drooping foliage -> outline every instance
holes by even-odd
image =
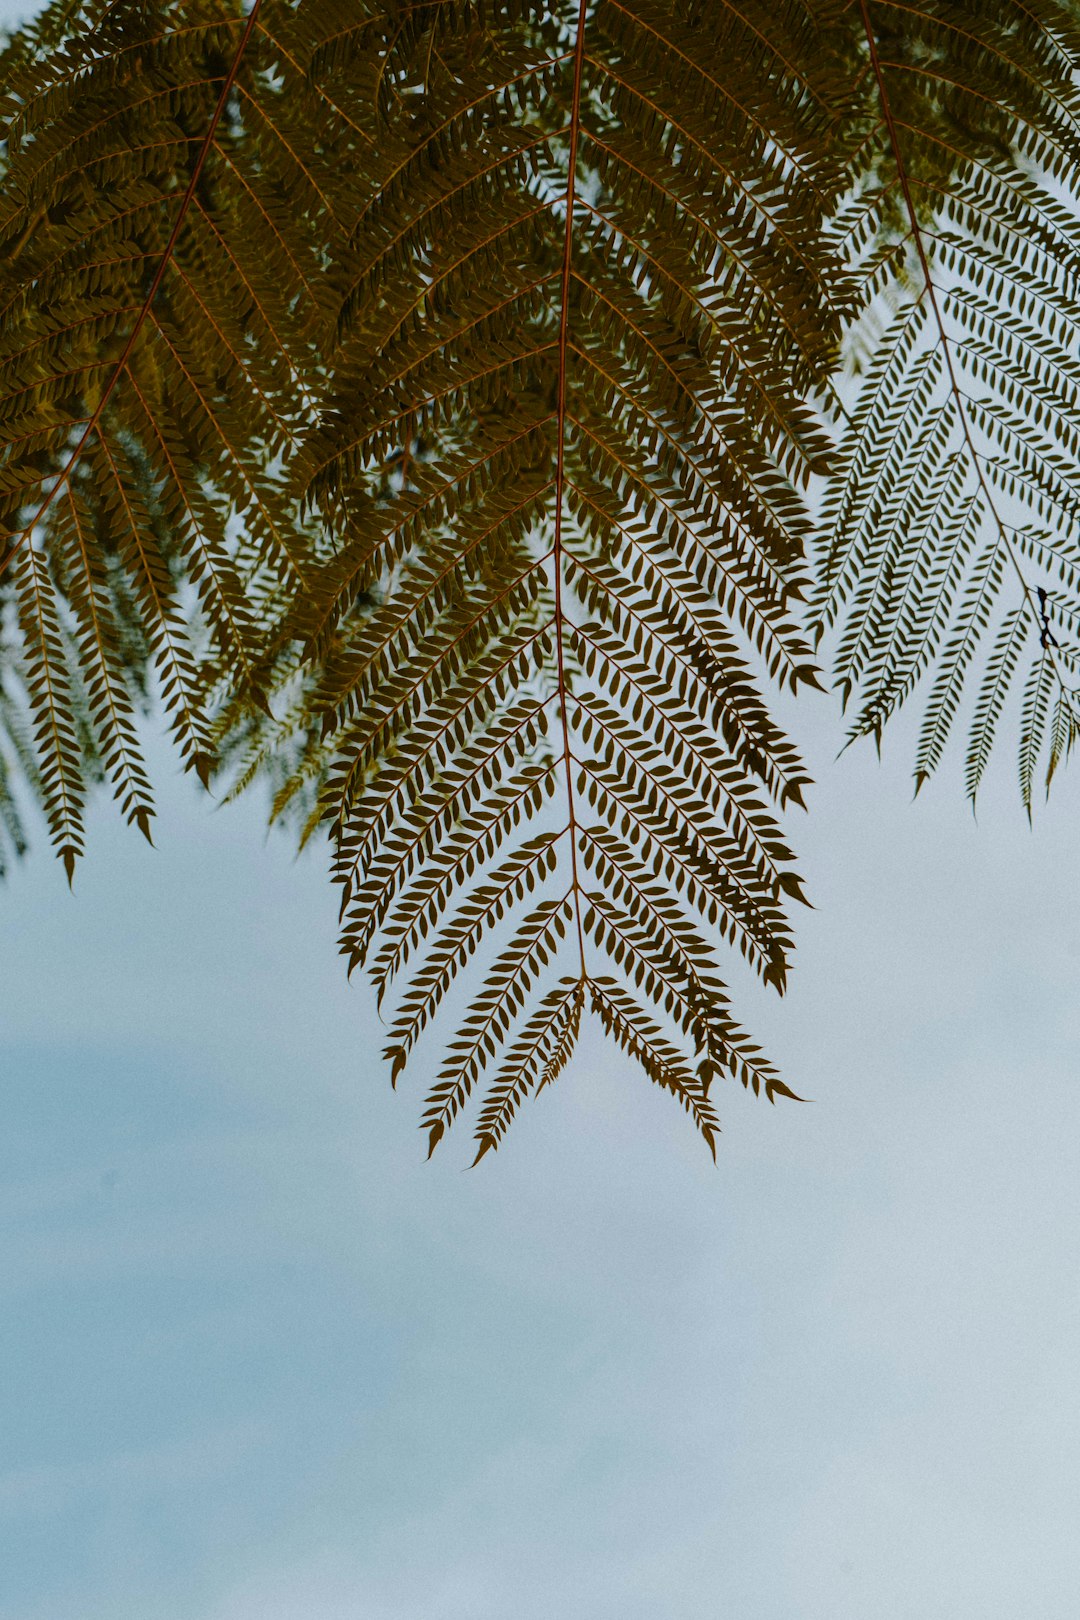
[[[1038,3],[895,4],[890,0],[860,0],[854,11],[864,36],[863,140],[857,190],[836,222],[847,258],[861,266],[868,331],[863,334],[865,359],[830,500],[821,574],[821,622],[838,624],[836,671],[845,695],[856,697],[854,731],[875,734],[925,677],[926,694],[915,767],[917,787],[936,769],[960,709],[970,694],[965,785],[974,800],[1009,693],[1019,686],[1019,777],[1028,811],[1039,772],[1047,782],[1077,734],[1080,669],[1080,442],[1077,407],[1080,396],[1080,19],[1074,6]]]
[[[480,1150],[497,1142],[523,1094],[550,1079],[568,1053],[583,1000],[713,1136],[709,1080],[725,1070],[772,1093],[777,1080],[731,1023],[712,945],[723,934],[782,988],[788,943],[783,911],[789,856],[771,808],[799,795],[803,772],[759,696],[754,650],[774,680],[794,685],[809,663],[787,611],[806,521],[797,488],[826,446],[805,401],[840,336],[839,277],[819,225],[836,167],[814,156],[828,103],[734,12],[601,4],[591,8],[394,15],[354,41],[361,58],[384,64],[363,149],[365,202],[351,240],[331,394],[301,463],[310,497],[341,532],[341,545],[296,621],[319,648],[332,628],[339,642],[309,703],[333,745],[325,803],[335,834],[349,963],[371,959],[379,990],[413,970],[391,1021],[390,1055],[397,1070],[471,957],[479,982],[430,1095],[425,1120],[434,1144],[486,1070],[496,1065],[480,1127]],[[502,1060],[502,1050],[535,988],[542,1009]],[[359,591],[381,601],[342,635]],[[664,1019],[686,1040],[689,1056],[660,1031]],[[338,40],[337,70],[350,72],[349,41]]]
[[[62,3],[0,61],[6,132],[0,200],[0,493],[3,521],[0,813],[20,847],[19,790],[36,795],[69,872],[81,848],[86,783],[102,774],[144,832],[153,812],[134,719],[148,689],[159,693],[188,766],[273,782],[276,812],[330,831],[349,967],[366,966],[385,1010],[393,1075],[442,1027],[445,1047],[422,1118],[431,1148],[475,1094],[478,1156],[498,1145],[522,1101],[561,1073],[588,1011],[715,1143],[714,1077],[791,1095],[732,1017],[719,950],[733,948],[782,991],[792,946],[786,904],[801,895],[781,819],[807,782],[770,697],[816,679],[799,609],[807,589],[861,729],[875,731],[925,674],[931,683],[919,778],[935,766],[969,675],[978,690],[968,779],[974,792],[1013,670],[1035,641],[1023,705],[1022,779],[1027,797],[1046,735],[1050,771],[1072,739],[1073,480],[1075,51],[1071,8],[1048,5],[580,0],[554,4],[298,0]]]
[[[81,847],[86,778],[103,771],[129,819],[148,832],[153,808],[133,717],[152,669],[185,762],[205,778],[213,765],[212,719],[223,688],[258,696],[267,626],[277,601],[293,599],[310,548],[288,490],[287,462],[310,416],[312,368],[330,312],[322,265],[333,228],[318,175],[332,155],[310,98],[289,95],[289,76],[301,73],[256,16],[211,0],[206,4],[54,6],[35,29],[12,40],[2,64],[6,132],[0,216],[0,399],[4,603],[20,652],[3,674],[23,687],[40,799],[55,844],[70,872]]]

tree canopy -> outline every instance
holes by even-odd
[[[1004,714],[1015,711],[1020,791],[1029,810],[1078,735],[1080,443],[1080,13],[1054,0],[580,0],[534,7],[516,0],[57,1],[0,56],[4,133],[0,185],[0,820],[10,856],[37,807],[70,876],[82,852],[86,792],[106,781],[127,820],[149,836],[154,810],[137,717],[158,702],[188,769],[235,792],[262,780],[300,835],[329,831],[348,967],[365,966],[386,1009],[392,1076],[439,1038],[443,1054],[422,1115],[431,1149],[472,1098],[478,1157],[498,1145],[522,1101],[560,1075],[586,1013],[684,1107],[715,1152],[714,1079],[728,1075],[770,1098],[794,1095],[733,1016],[722,971],[732,949],[782,993],[792,950],[789,906],[803,898],[786,827],[809,782],[775,697],[820,683],[839,687],[854,735],[875,735],[909,699],[921,705],[915,786],[929,778],[958,728],[973,800]]]

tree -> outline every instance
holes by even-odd
[[[793,1096],[732,1016],[717,957],[722,941],[782,992],[791,942],[786,904],[803,898],[781,819],[808,783],[797,752],[769,711],[770,693],[818,683],[813,643],[825,645],[857,734],[879,731],[915,689],[928,686],[915,783],[932,773],[972,685],[967,790],[975,797],[1009,692],[1020,682],[1020,785],[1027,806],[1075,740],[1080,259],[1077,7],[1038,0],[769,0],[572,0],[560,5],[399,0],[159,0],[155,5],[61,0],[3,53],[5,150],[0,229],[4,664],[0,808],[12,847],[24,844],[19,797],[31,790],[71,877],[88,783],[107,778],[127,819],[149,834],[153,807],[134,717],[156,692],[189,769],[274,785],[274,814],[329,829],[342,897],[342,951],[394,1000],[388,1051],[395,1079],[437,1014],[454,1029],[423,1117],[431,1149],[478,1089],[477,1157],[497,1146],[521,1102],[561,1073],[586,1011],[686,1109],[715,1152],[714,1077]]]

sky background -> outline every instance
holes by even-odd
[[[588,1031],[575,1064],[476,1171],[457,1132],[425,1164],[419,1073],[391,1093],[367,988],[346,986],[334,942],[335,904],[320,851],[297,862],[284,836],[263,839],[259,801],[213,811],[160,751],[157,850],[100,809],[73,897],[44,848],[10,879],[1,905],[3,1127],[0,1184],[0,1617],[9,1620],[376,1620],[866,1620],[1073,1620],[1079,1595],[1080,1405],[1077,1401],[1080,883],[1074,858],[1078,779],[1067,776],[1031,835],[1003,760],[976,826],[954,771],[912,806],[899,733],[880,768],[869,748],[829,761],[839,731],[828,705],[814,701],[812,755],[820,781],[795,835],[817,910],[800,914],[798,964],[785,1002],[740,981],[739,1008],[810,1103],[770,1106],[728,1085],[718,1092],[724,1130],[716,1169],[681,1111]]]
[[[728,1085],[716,1091],[724,1129],[716,1168],[683,1114],[588,1029],[575,1062],[475,1172],[463,1130],[425,1164],[419,1072],[392,1094],[367,987],[345,985],[323,852],[295,861],[286,836],[263,837],[260,799],[217,811],[155,750],[160,813],[153,851],[100,800],[73,897],[42,841],[0,894],[0,1369],[0,1620],[869,1620],[1074,1620],[1080,1601],[1080,1274],[1079,877],[1075,855],[1080,776],[1066,773],[1031,834],[1003,755],[975,822],[962,797],[957,763],[913,806],[905,729],[832,763],[842,729],[829,702],[806,699],[799,726],[818,784],[791,832],[816,910],[799,913],[797,965],[784,1003],[733,971],[738,1009],[809,1103],[770,1106]]]

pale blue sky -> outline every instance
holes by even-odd
[[[797,967],[784,1004],[739,978],[739,1009],[812,1104],[769,1106],[727,1086],[718,1096],[724,1130],[716,1169],[680,1111],[590,1032],[566,1077],[519,1118],[504,1149],[467,1174],[468,1137],[451,1135],[429,1165],[417,1127],[424,1075],[391,1092],[367,988],[346,985],[333,938],[336,907],[319,851],[296,863],[285,838],[263,839],[260,801],[214,812],[157,749],[160,816],[152,851],[101,803],[73,897],[42,845],[0,894],[0,1067],[5,1078],[0,1187],[0,1620],[876,1620],[1074,1620],[1080,1600],[1080,1409],[1075,1388],[1080,1336],[1079,873],[1075,856],[1080,777],[1067,775],[1032,835],[1003,759],[976,824],[962,801],[957,766],[912,806],[903,731],[890,738],[881,768],[868,748],[831,763],[841,728],[824,700],[803,711],[818,787],[792,831],[816,911],[800,913]]]
[[[741,1006],[813,1104],[770,1107],[729,1087],[719,1095],[725,1131],[716,1170],[680,1112],[590,1034],[566,1078],[521,1118],[501,1153],[467,1174],[467,1141],[450,1138],[428,1166],[416,1126],[422,1077],[391,1094],[365,988],[345,986],[334,948],[334,903],[317,855],[294,864],[284,839],[262,840],[257,802],[215,813],[159,759],[165,786],[156,852],[101,815],[73,898],[43,851],[8,883],[0,937],[5,985],[1,1429],[2,1620],[665,1620],[912,1620],[1072,1620],[1080,1590],[1077,1367],[1080,887],[1074,856],[1077,781],[1068,779],[1033,837],[1002,768],[977,828],[952,780],[912,807],[900,761],[879,769],[869,749],[829,766],[822,747],[812,814],[796,832],[818,910],[800,917],[799,964],[785,1004],[746,989]]]

